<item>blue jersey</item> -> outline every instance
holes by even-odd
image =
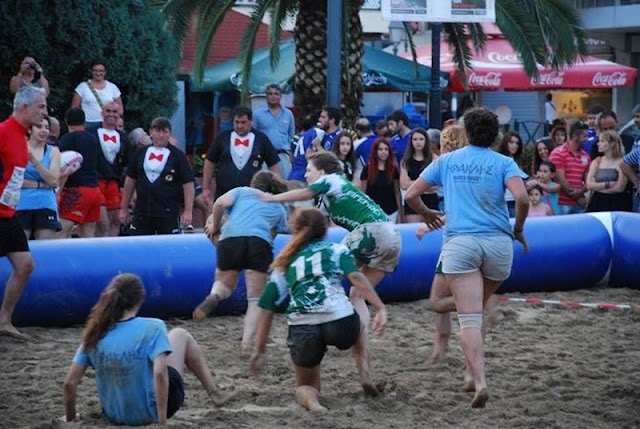
[[[338,128],[334,132],[325,134],[325,135],[322,142],[323,148],[328,151],[330,151],[334,141],[338,134],[340,134],[342,130]]]
[[[468,146],[442,156],[432,163],[421,173],[420,178],[430,184],[443,187],[447,210],[447,218],[444,231],[445,241],[457,235],[492,235],[505,234],[513,236],[505,200],[506,182],[513,177],[527,178],[526,174],[521,171],[513,159],[486,148],[475,146]]]
[[[313,142],[318,136],[318,128],[311,128],[303,133],[297,140],[295,143],[295,147],[293,151],[294,158],[288,180],[292,180],[305,181],[304,175],[305,175],[307,163],[306,152],[311,147]]]
[[[160,354],[172,352],[165,323],[158,319],[135,317],[125,321],[117,322],[98,343],[95,349],[86,351],[79,347],[73,360],[78,365],[95,368],[95,379],[101,406],[105,417],[113,423],[128,425],[142,425],[158,422],[153,371],[153,362]]]
[[[390,142],[390,147],[391,145],[397,160],[399,166],[403,156],[412,134],[413,133],[409,132],[404,136],[399,135],[401,134],[397,134],[393,136]]]

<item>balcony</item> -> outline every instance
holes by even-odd
[[[581,13],[584,24],[586,30],[591,31],[618,32],[635,32],[640,30],[640,0],[574,0],[573,4]]]

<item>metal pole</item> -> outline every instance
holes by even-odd
[[[340,92],[341,70],[342,32],[342,0],[328,0],[327,7],[327,101],[329,106],[340,107]]]
[[[442,128],[441,114],[441,105],[442,93],[440,85],[440,53],[441,31],[442,23],[431,23],[432,39],[432,53],[431,76],[431,84],[429,100],[429,127],[440,129]]]

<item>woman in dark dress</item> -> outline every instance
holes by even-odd
[[[598,143],[598,150],[604,155],[594,159],[590,166],[586,182],[587,187],[592,193],[587,206],[587,212],[619,211],[632,211],[631,194],[625,191],[627,184],[627,177],[621,172],[620,167],[624,154],[624,149],[621,138],[617,132],[609,130],[600,133]]]

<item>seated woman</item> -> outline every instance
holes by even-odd
[[[182,376],[185,366],[190,369],[202,384],[216,408],[221,406],[234,396],[236,392],[219,389],[214,382],[199,344],[184,328],[172,329],[168,334],[164,322],[159,319],[136,317],[145,297],[145,291],[140,277],[126,272],[114,277],[92,309],[83,333],[83,340],[75,355],[64,381],[64,395],[65,421],[76,420],[76,394],[78,386],[88,366],[94,368],[97,391],[105,418],[114,424],[139,425],[154,423],[164,424],[181,406],[184,400],[184,385]]]
[[[298,210],[291,221],[292,238],[272,264],[273,273],[258,304],[261,309],[256,338],[256,348],[250,360],[250,369],[256,375],[263,370],[265,362],[265,349],[274,311],[290,295],[290,300],[286,311],[289,330],[287,342],[295,369],[296,387],[296,399],[300,405],[312,411],[327,411],[319,402],[320,380],[320,365],[329,344],[341,350],[349,349],[356,343],[363,329],[360,319],[346,295],[340,277],[345,276],[360,293],[377,311],[372,324],[372,331],[381,336],[388,320],[385,307],[369,281],[357,268],[355,259],[346,246],[324,241],[328,227],[326,215],[314,207]]]
[[[257,190],[277,194],[287,191],[287,184],[270,171],[260,171],[254,175],[250,187],[241,187],[233,189],[217,199],[213,206],[213,212],[205,226],[205,231],[217,244],[217,259],[215,277],[210,293],[193,311],[193,320],[199,322],[215,311],[220,301],[229,298],[236,288],[240,272],[244,270],[248,304],[244,320],[243,347],[252,347],[256,329],[257,302],[267,282],[269,265],[273,260],[273,232],[286,231],[287,212],[283,204],[266,202],[261,200]],[[222,225],[222,218],[225,211],[229,214]]]

